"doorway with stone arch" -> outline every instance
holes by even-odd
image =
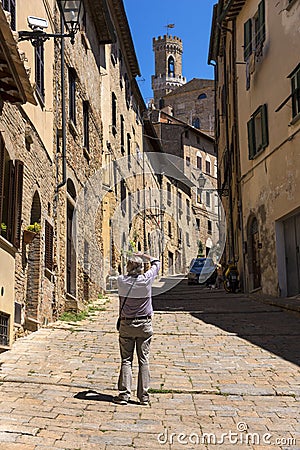
[[[253,215],[249,217],[247,231],[248,262],[249,288],[249,292],[261,288],[261,268],[260,264],[259,239],[259,227],[257,217]]]
[[[27,267],[26,300],[26,313],[27,327],[34,331],[38,328],[40,317],[40,304],[41,282],[41,237],[42,233],[37,233],[28,247],[27,260],[26,259]],[[32,201],[30,219],[30,224],[41,223],[41,203],[38,191],[35,191]]]

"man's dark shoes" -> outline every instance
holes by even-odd
[[[121,405],[127,405],[128,403],[128,401],[123,398],[122,398],[118,396],[117,396],[113,398],[113,403]]]

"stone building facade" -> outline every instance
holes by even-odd
[[[18,333],[22,326],[32,329],[36,328],[38,318],[42,321],[50,317],[49,310],[51,306],[53,285],[45,278],[41,268],[43,264],[43,247],[45,243],[43,232],[37,233],[31,245],[25,238],[27,226],[34,222],[40,222],[42,229],[46,220],[51,222],[51,211],[54,169],[52,157],[52,128],[50,128],[50,138],[44,140],[38,131],[40,123],[33,124],[33,111],[39,106],[29,79],[30,69],[30,57],[18,48],[15,33],[18,23],[18,10],[4,11],[0,5],[1,51],[1,99],[2,105],[0,119],[1,134],[0,141],[0,219],[1,225],[0,248],[0,287],[1,291],[0,308],[0,351],[9,348],[13,341],[15,331]],[[46,113],[40,110],[40,120],[47,122]],[[52,108],[52,98],[47,105],[47,107]],[[51,120],[47,123],[51,125]]]
[[[107,276],[112,268],[121,269],[124,264],[123,252],[133,240],[141,250],[148,249],[144,237],[153,231],[149,223],[146,229],[139,210],[133,198],[144,190],[150,191],[157,182],[152,170],[145,180],[143,172],[143,129],[142,112],[145,107],[135,79],[139,69],[122,0],[84,1],[78,31],[72,44],[69,39],[49,39],[41,45],[33,46],[26,40],[17,43],[14,30],[27,30],[26,17],[32,15],[45,18],[50,26],[47,32],[61,34],[65,31],[60,24],[60,13],[55,0],[46,3],[41,0],[30,2],[7,3],[12,20],[10,25],[0,7],[1,48],[6,55],[10,53],[12,61],[7,61],[7,67],[13,68],[12,79],[5,92],[1,84],[0,92],[3,102],[1,115],[0,192],[1,233],[0,238],[0,332],[2,348],[7,349],[12,343],[15,335],[34,330],[56,319],[65,310],[78,310],[106,289]],[[9,42],[9,51],[2,47]]]
[[[300,13],[299,2],[284,0],[274,3],[261,0],[245,0],[228,2],[219,1],[214,10],[210,47],[209,60],[216,64],[217,95],[216,104],[216,139],[219,161],[220,187],[229,188],[229,197],[224,205],[228,218],[228,230],[226,258],[237,260],[245,291],[275,296],[292,296],[300,293],[299,248],[299,150],[299,61],[297,49],[299,49],[298,28]],[[284,60],[284,64],[277,63]]]
[[[193,78],[191,81],[164,96],[163,99],[164,111],[169,112],[175,117],[188,124],[198,129],[211,136],[214,136],[214,97],[215,95],[214,80]]]
[[[166,154],[170,166],[176,166],[176,172],[170,168],[165,170],[165,176],[170,178],[165,180],[168,204],[171,208],[173,202],[170,198],[175,197],[175,221],[179,227],[178,236],[180,249],[176,250],[178,254],[178,261],[177,268],[181,267],[179,271],[185,273],[192,258],[197,256],[200,245],[202,255],[208,255],[210,251],[214,251],[214,258],[218,260],[220,255],[215,252],[216,247],[219,243],[220,210],[221,205],[217,189],[217,163],[213,138],[197,129],[162,111],[153,110],[150,116],[163,150]],[[201,175],[206,185],[199,185]]]

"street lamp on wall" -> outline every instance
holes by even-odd
[[[71,43],[74,44],[74,39],[75,35],[79,30],[83,7],[82,0],[57,0],[58,6],[62,15],[64,23],[69,33],[71,39]]]
[[[228,196],[228,189],[224,188],[219,189],[211,187],[212,188],[205,188],[206,181],[207,181],[203,173],[201,173],[197,181],[198,181],[198,187],[201,192],[203,191],[216,192],[221,196]]]
[[[58,7],[60,11],[63,22],[68,32],[67,34],[51,34],[44,31],[48,26],[48,22],[45,19],[32,16],[27,17],[28,25],[32,31],[18,31],[19,36],[18,41],[23,41],[27,40],[31,41],[32,45],[36,47],[52,37],[57,38],[62,38],[69,37],[73,45],[75,41],[75,36],[80,26],[80,21],[83,9],[83,0],[57,0]]]

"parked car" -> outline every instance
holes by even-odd
[[[194,284],[192,283],[211,285],[215,284],[217,276],[217,268],[215,264],[211,258],[200,257],[202,258],[194,258],[191,262],[189,271],[187,275],[188,280],[188,284]]]

